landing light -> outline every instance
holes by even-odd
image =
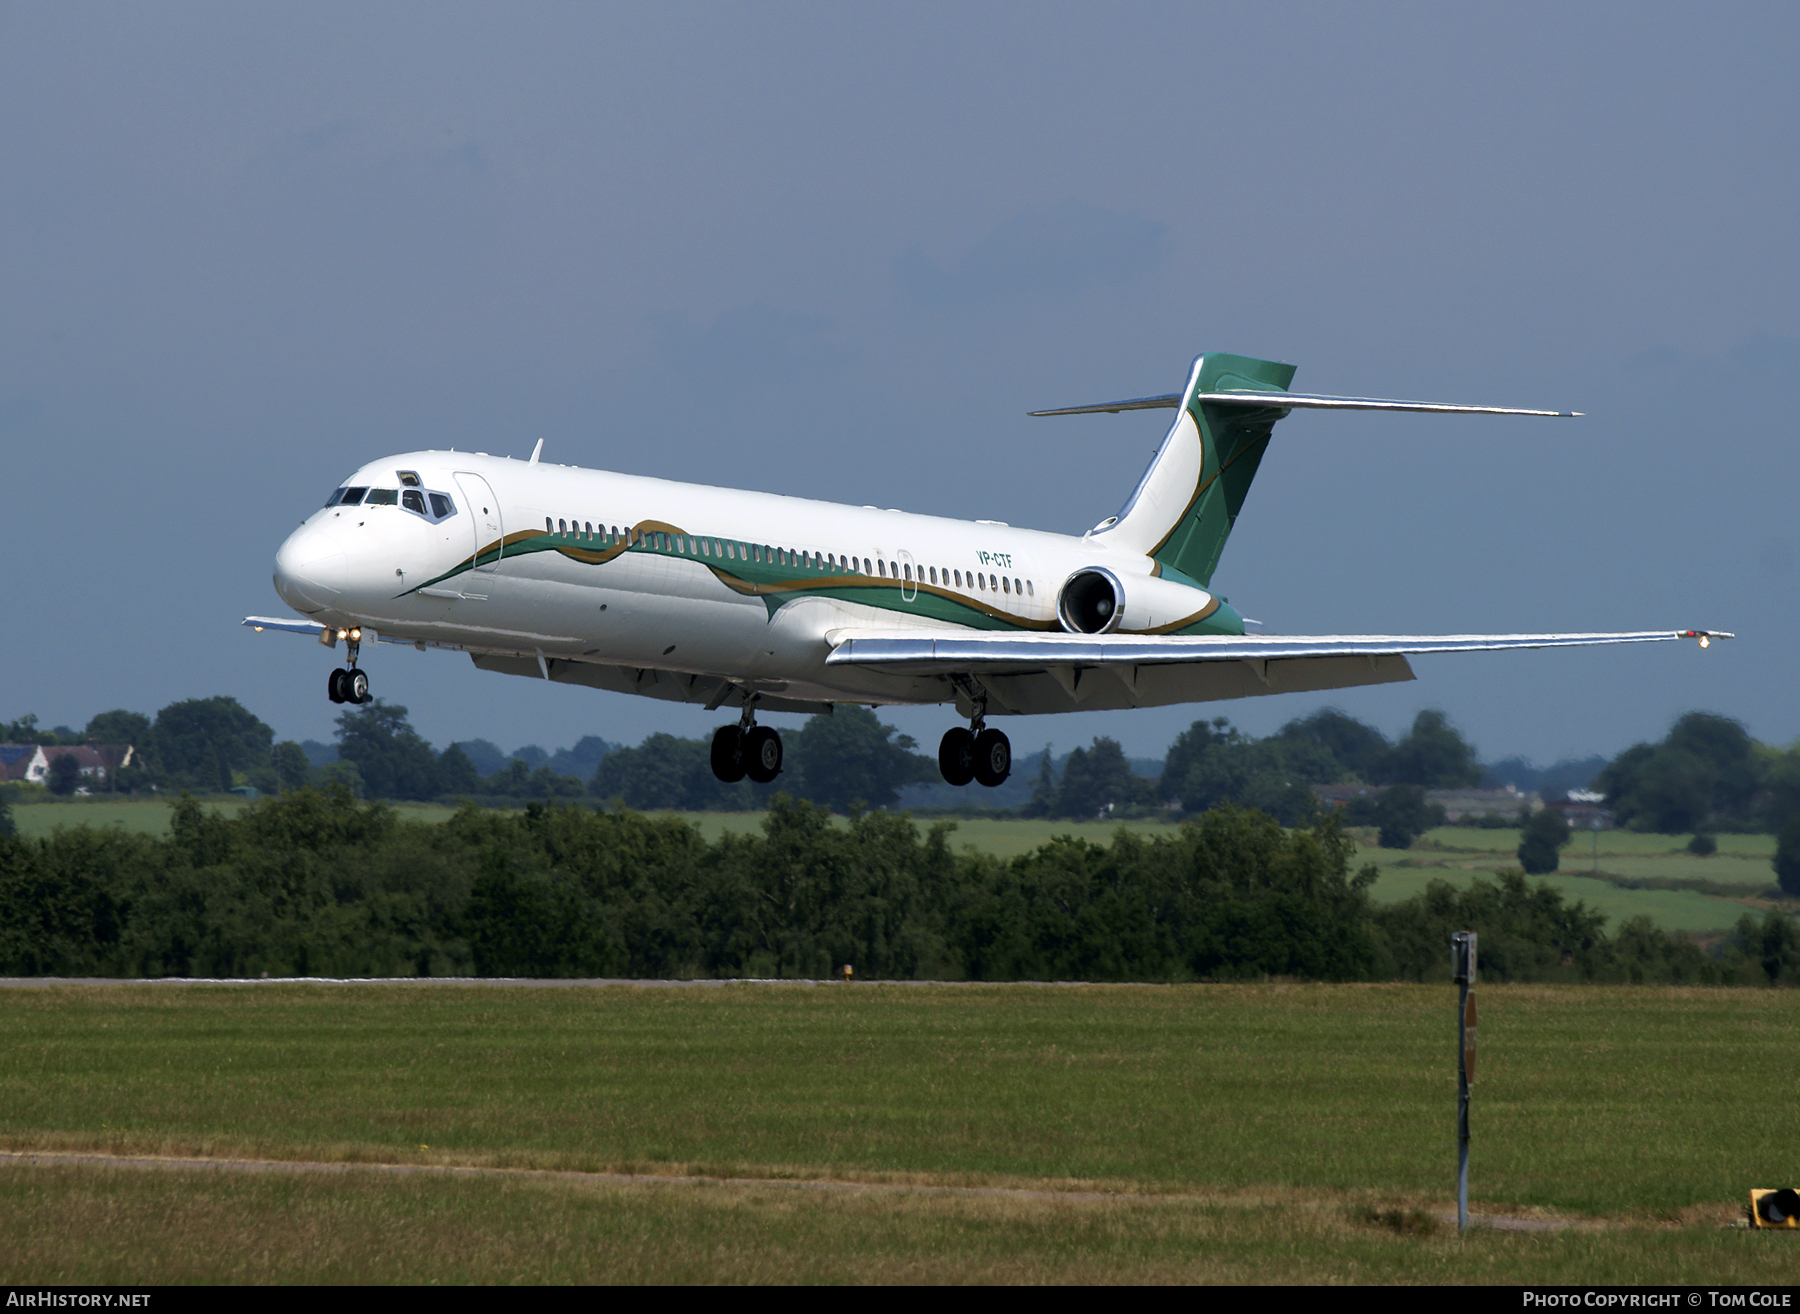
[[[1709,635],[1701,633],[1698,637],[1699,646],[1704,649],[1709,647],[1711,640]]]
[[[348,638],[353,642],[359,642],[362,636],[360,628],[352,628],[348,633]]]
[[[340,639],[344,639],[348,637],[348,631],[340,628],[337,632],[337,637]]]

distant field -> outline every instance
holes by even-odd
[[[169,830],[170,802],[164,799],[133,799],[115,801],[98,798],[27,804],[11,809],[17,832],[24,839],[49,836],[56,828],[78,826],[111,827],[137,834],[166,835]],[[436,822],[452,816],[454,809],[421,803],[401,803],[394,806],[401,815],[416,820]],[[236,816],[247,804],[240,798],[202,800],[204,808],[225,816]]]
[[[1718,1230],[1740,1211],[1748,1187],[1788,1182],[1792,1156],[1749,1091],[1786,1090],[1800,1019],[1800,991],[1484,986],[1471,1179],[1476,1212],[1609,1219],[1604,1229],[1456,1239],[1429,1217],[1450,1207],[1454,1175],[1453,995],[1447,988],[1411,986],[517,988],[274,985],[56,987],[8,991],[0,1015],[0,1146],[10,1149],[673,1173],[752,1179],[730,1186],[656,1186],[525,1178],[268,1177],[0,1163],[0,1281],[981,1280],[1756,1282],[1791,1281],[1792,1239]],[[805,1192],[780,1181],[890,1182],[922,1189],[900,1194]],[[1033,1196],[942,1194],[937,1186],[1029,1188]],[[1136,1196],[1070,1198],[1071,1188]]]

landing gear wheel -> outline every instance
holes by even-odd
[[[341,687],[345,695],[344,701],[360,704],[372,703],[373,698],[369,690],[369,682],[366,674],[358,669],[353,668],[346,672]]]
[[[1010,775],[1011,763],[1010,743],[1004,733],[994,729],[984,729],[974,740],[974,774],[977,781],[987,787],[995,787],[1003,783]]]
[[[751,780],[760,784],[771,783],[781,771],[783,752],[780,736],[773,728],[758,725],[745,733],[743,740],[743,754],[746,772]]]
[[[334,668],[329,672],[328,685],[328,696],[330,701],[335,704],[340,704],[346,701],[343,683],[346,672],[341,668]]]
[[[728,725],[717,728],[712,740],[710,758],[712,770],[716,778],[725,783],[735,783],[742,780],[747,772],[743,746],[744,734],[738,726]]]
[[[953,786],[967,786],[975,777],[975,737],[969,729],[958,726],[947,731],[941,739],[938,759],[941,774],[946,783]]]

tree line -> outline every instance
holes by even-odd
[[[1351,870],[1356,849],[1334,813],[1288,829],[1263,812],[1220,805],[1152,839],[1122,831],[1106,846],[1064,836],[1012,860],[954,848],[954,823],[940,821],[924,834],[903,814],[857,811],[846,826],[808,802],[774,798],[759,834],[706,839],[683,820],[585,804],[534,803],[521,811],[463,807],[445,824],[410,823],[382,804],[357,802],[343,783],[262,800],[229,819],[182,798],[166,839],[77,826],[34,841],[0,837],[0,973],[12,975],[259,976],[827,977],[848,962],[862,979],[1177,981],[1290,977],[1329,981],[1446,979],[1451,931],[1478,930],[1485,976],[1497,980],[1792,984],[1800,970],[1800,930],[1778,910],[1750,916],[1710,951],[1637,918],[1608,933],[1603,916],[1513,872],[1462,891],[1438,881],[1412,901],[1381,907],[1368,898],[1376,869]]]
[[[230,697],[173,702],[152,718],[122,709],[99,714],[79,733],[65,726],[42,731],[32,715],[0,726],[0,741],[48,744],[127,743],[138,746],[133,766],[113,773],[106,790],[214,792],[247,785],[266,793],[341,783],[358,797],[500,804],[594,797],[644,810],[763,811],[778,788],[843,814],[854,806],[893,808],[908,787],[938,782],[934,760],[866,708],[843,706],[789,734],[788,766],[778,785],[724,784],[710,774],[707,741],[656,733],[636,747],[611,748],[589,737],[594,754],[520,754],[500,768],[499,754],[482,740],[437,751],[410,726],[406,707],[378,701],[338,716],[336,760],[316,767],[300,743],[275,741],[272,729]],[[1289,826],[1305,824],[1317,785],[1362,784],[1372,789],[1344,809],[1349,824],[1377,827],[1384,846],[1403,847],[1443,818],[1424,791],[1496,784],[1495,771],[1519,774],[1516,761],[1483,768],[1475,749],[1440,710],[1422,710],[1398,741],[1334,708],[1291,720],[1273,735],[1256,739],[1224,719],[1198,720],[1176,738],[1155,776],[1136,772],[1117,741],[1103,736],[1057,760],[1050,747],[1020,765],[1035,776],[1022,815],[1070,820],[1198,813],[1221,804],[1258,808]],[[1532,774],[1561,781],[1586,775],[1625,828],[1671,834],[1757,831],[1779,834],[1782,851],[1800,864],[1800,744],[1784,750],[1755,742],[1739,721],[1690,711],[1658,742],[1636,744],[1609,762],[1601,758]],[[1566,839],[1540,817],[1541,843],[1520,859],[1538,870]],[[552,767],[585,760],[598,762],[587,779]],[[67,793],[80,779],[67,771],[55,786]]]

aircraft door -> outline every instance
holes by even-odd
[[[903,601],[910,602],[916,600],[919,569],[910,552],[898,549],[896,556],[902,572],[901,596]]]
[[[468,511],[473,528],[474,570],[488,574],[495,570],[503,553],[504,528],[499,501],[488,482],[480,475],[470,472],[456,472],[454,476]]]

